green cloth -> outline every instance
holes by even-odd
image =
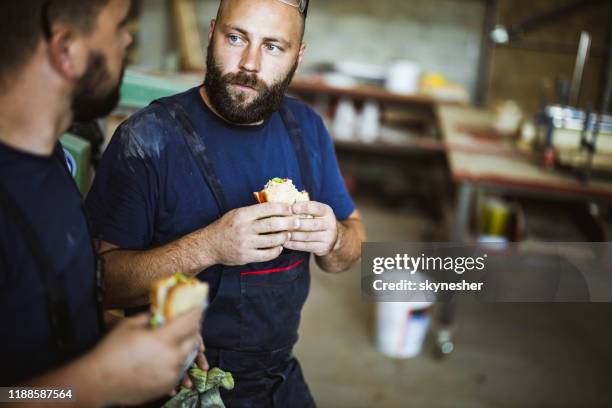
[[[181,390],[171,400],[164,404],[162,408],[226,408],[220,396],[220,386],[229,391],[234,388],[234,380],[231,373],[222,371],[218,368],[211,368],[208,372],[201,370],[194,363],[188,373],[193,385],[192,389],[181,387]]]

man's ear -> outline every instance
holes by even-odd
[[[48,51],[52,66],[56,69],[60,75],[71,81],[80,78],[86,69],[88,52],[83,38],[75,35],[74,31],[66,27],[54,27],[53,33],[48,42]]]
[[[209,26],[208,35],[208,41],[209,45],[212,40],[213,35],[216,24],[216,20],[214,19],[212,19]]]
[[[298,53],[298,68],[301,67],[304,57],[307,48],[307,44],[304,42],[302,42],[300,46],[300,49]]]

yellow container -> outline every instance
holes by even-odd
[[[498,199],[488,199],[483,203],[481,218],[481,234],[489,236],[507,236],[508,228],[511,212],[510,206]]]

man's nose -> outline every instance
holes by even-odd
[[[124,48],[127,49],[133,42],[134,37],[130,31],[126,31],[124,35]]]
[[[250,43],[246,48],[242,56],[240,63],[240,68],[245,71],[250,72],[259,72],[260,68],[261,60],[261,51],[259,47]]]

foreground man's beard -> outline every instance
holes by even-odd
[[[231,73],[223,75],[221,68],[215,59],[214,54],[213,40],[208,47],[207,64],[207,69],[204,84],[210,102],[214,109],[226,120],[233,123],[243,125],[257,123],[267,119],[280,108],[286,91],[293,78],[298,65],[297,61],[284,79],[269,86],[258,78],[256,74],[250,74],[245,72]],[[235,94],[230,91],[230,85],[241,85],[254,88],[258,94],[251,102],[247,103],[245,94]]]
[[[125,63],[122,69],[120,77],[116,84],[109,90],[103,91],[100,88],[101,84],[108,84],[112,79],[106,63],[106,58],[101,53],[93,53],[89,56],[87,69],[84,75],[79,79],[73,95],[72,108],[75,122],[84,122],[91,121],[106,116],[112,112],[120,101],[120,88],[125,69]]]

